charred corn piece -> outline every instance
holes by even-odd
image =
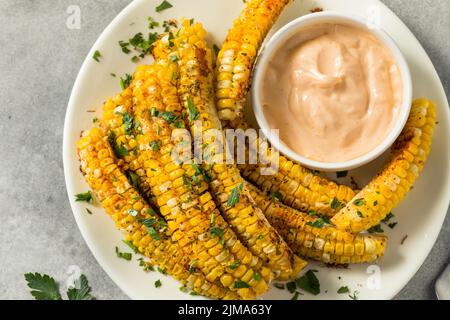
[[[217,59],[216,82],[216,95],[218,115],[223,122],[236,129],[240,128],[245,130],[249,126],[244,122],[243,109],[249,86],[250,75],[258,52],[262,42],[267,33],[283,9],[291,1],[287,0],[250,0],[240,15],[235,21],[229,32]],[[279,170],[277,174],[268,176],[261,175],[259,166],[251,165],[238,166],[245,177],[265,190],[277,191],[283,194],[283,202],[300,210],[313,210],[331,216],[338,212],[330,206],[334,198],[343,203],[348,202],[354,195],[353,189],[340,185],[314,174],[310,171],[280,155]]]
[[[402,200],[413,185],[416,179],[423,168],[430,152],[433,132],[435,126],[436,116],[435,106],[433,102],[424,99],[420,99],[413,102],[411,112],[405,128],[395,143],[392,150],[392,158],[382,171],[347,204],[338,214],[333,217],[332,221],[339,229],[356,233],[376,225]]]
[[[383,255],[387,244],[387,237],[383,235],[374,235],[364,234],[356,235],[343,231],[339,230],[328,224],[323,225],[320,223],[315,226],[316,218],[300,212],[282,204],[275,199],[271,199],[267,195],[248,183],[246,184],[254,200],[262,210],[272,225],[276,228],[296,254],[306,258],[317,260],[329,264],[341,264],[373,262]]]
[[[252,68],[256,59],[259,48],[269,30],[283,9],[291,0],[250,0],[240,15],[234,22],[218,55],[216,72],[217,76],[216,93],[218,115],[221,120],[233,120],[243,116],[243,108],[246,95],[248,90]]]
[[[136,163],[131,167],[138,167],[146,173],[146,178],[162,214],[168,222],[168,231],[174,241],[184,247],[189,246],[197,268],[206,275],[206,279],[212,282],[219,281],[225,287],[237,292],[240,298],[252,298],[268,290],[268,283],[272,277],[270,270],[262,265],[262,261],[253,255],[239,240],[220,215],[207,189],[207,184],[198,177],[198,168],[189,160],[179,164],[171,157],[177,146],[187,146],[190,151],[191,146],[189,142],[183,144],[184,130],[175,125],[181,117],[181,106],[178,99],[176,84],[172,75],[177,70],[177,65],[170,62],[166,55],[165,59],[158,59],[154,65],[140,67],[134,76],[136,81],[132,86],[135,109],[135,120],[142,124],[142,134],[138,133],[136,137],[138,144],[138,154]],[[235,269],[231,267],[239,260],[239,266]],[[155,149],[153,141],[161,141]]]
[[[151,263],[155,264],[191,289],[198,293],[209,297],[223,299],[236,299],[237,295],[232,291],[226,289],[222,286],[208,281],[203,274],[190,272],[191,257],[183,252],[182,248],[176,243],[171,241],[158,226],[165,226],[164,220],[157,216],[135,189],[131,186],[123,172],[119,169],[117,162],[102,130],[97,127],[83,134],[77,145],[77,150],[81,163],[80,167],[88,183],[100,201],[105,210],[114,220],[118,229],[124,233],[126,239],[135,245],[140,252],[149,258]],[[151,234],[141,222],[145,220],[148,227],[154,228]]]
[[[301,211],[311,210],[330,217],[334,216],[339,211],[341,203],[343,206],[354,197],[355,193],[350,187],[338,184],[335,182],[320,176],[279,154],[277,171],[269,175],[261,175],[262,166],[250,164],[242,164],[238,166],[241,172],[242,176],[266,192],[280,193],[280,199],[285,205],[290,206]],[[332,205],[337,202],[339,206]]]
[[[215,147],[217,139],[225,141],[219,118],[216,113],[212,91],[213,86],[211,50],[207,48],[204,38],[206,33],[201,24],[190,25],[186,20],[174,41],[179,53],[179,91],[180,99],[184,104],[186,111],[189,115],[191,131],[194,136],[198,133],[202,134],[204,155],[208,153],[212,156],[203,160],[202,165],[205,170],[210,170],[212,178],[210,185],[224,217],[233,228],[240,238],[254,254],[261,258],[276,275],[280,279],[288,279],[295,276],[306,264],[305,262],[294,255],[291,250],[266,219],[259,208],[252,202],[250,197],[243,187],[243,180],[235,166],[222,164],[225,159],[225,151]]]

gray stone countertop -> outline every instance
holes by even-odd
[[[1,0],[0,5],[0,20],[2,24],[0,31],[0,161],[1,165],[0,186],[0,210],[2,218],[0,231],[0,299],[32,299],[22,274],[32,271],[47,273],[59,280],[67,278],[67,270],[70,265],[78,265],[87,276],[98,299],[127,299],[126,295],[112,282],[91,254],[78,229],[72,214],[65,188],[62,158],[62,134],[66,107],[73,84],[82,63],[90,47],[108,24],[131,0]],[[450,17],[450,0],[383,0],[413,31],[430,56],[443,82],[448,94],[450,94],[450,20],[442,17]],[[440,235],[432,251],[416,275],[398,295],[396,299],[435,299],[434,286],[435,279],[450,261],[450,220],[448,214]],[[82,26],[79,31],[66,29],[67,9],[69,5],[78,5],[82,11]]]

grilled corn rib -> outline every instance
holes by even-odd
[[[178,50],[179,56],[179,95],[189,116],[191,131],[196,139],[196,133],[202,134],[204,155],[211,156],[211,160],[203,159],[202,164],[204,170],[211,170],[212,180],[210,184],[222,213],[238,235],[253,253],[265,261],[271,270],[275,272],[279,279],[288,279],[294,276],[304,267],[306,263],[294,255],[291,250],[268,222],[258,207],[251,200],[248,193],[243,187],[243,180],[235,166],[223,164],[225,154],[222,148],[213,148],[216,141],[224,138],[219,118],[217,116],[214,104],[211,50],[207,48],[204,38],[206,33],[201,24],[191,25],[188,21],[184,21],[182,28],[173,41]],[[207,137],[211,132],[215,137]],[[234,192],[234,201],[230,198]]]
[[[270,28],[278,17],[282,10],[291,0],[250,0],[240,15],[235,21],[218,55],[217,62],[217,77],[216,92],[218,115],[221,120],[232,120],[243,116],[243,111],[244,103],[249,85],[252,68],[260,46]]]
[[[382,171],[347,204],[338,214],[333,217],[332,221],[339,229],[356,233],[378,224],[404,197],[413,185],[420,172],[423,168],[430,151],[436,118],[435,104],[427,99],[420,99],[413,102],[411,112],[405,128],[393,146],[392,158]]]
[[[119,169],[117,162],[102,130],[98,128],[94,128],[87,132],[84,132],[77,145],[77,151],[81,163],[80,167],[88,183],[109,215],[113,218],[118,229],[124,233],[127,240],[137,247],[139,251],[150,259],[151,263],[157,265],[185,285],[200,294],[214,298],[225,299],[234,299],[238,297],[234,292],[226,289],[222,286],[209,282],[202,273],[191,273],[188,266],[192,258],[185,254],[178,244],[171,241],[161,230],[157,231],[159,225],[165,225],[164,219],[159,218],[156,214],[140,196],[138,192],[130,185],[125,174]],[[152,228],[153,233],[149,234],[148,228]]]
[[[384,253],[387,242],[387,237],[383,235],[372,235],[366,234],[356,235],[343,231],[339,230],[328,224],[318,223],[315,227],[315,223],[319,222],[318,218],[298,211],[282,204],[276,198],[272,199],[252,185],[246,182],[247,188],[255,201],[262,210],[272,225],[276,228],[296,254],[306,258],[317,260],[329,264],[342,264],[371,262],[381,257]]]
[[[216,73],[216,95],[218,114],[224,125],[245,130],[250,128],[244,119],[243,110],[250,81],[250,75],[260,46],[268,31],[283,9],[291,1],[287,0],[250,0],[240,15],[235,21],[218,55]],[[238,166],[243,176],[266,191],[281,192],[283,196],[281,200],[286,204],[300,210],[313,210],[329,216],[333,216],[338,211],[330,205],[335,197],[341,203],[347,203],[355,194],[351,188],[336,183],[314,174],[310,171],[280,155],[279,160],[279,171],[273,175],[265,176],[260,173],[260,166],[248,164]],[[257,141],[260,146],[261,141]]]
[[[219,280],[224,287],[235,290],[241,298],[252,298],[265,292],[272,277],[270,270],[242,244],[220,215],[207,189],[207,184],[199,179],[196,166],[188,162],[178,164],[171,157],[176,145],[182,144],[179,140],[171,141],[171,137],[176,135],[176,124],[181,115],[181,107],[179,103],[173,74],[176,70],[176,64],[170,63],[166,55],[166,59],[158,59],[154,65],[139,67],[134,76],[132,87],[135,107],[135,121],[141,122],[142,134],[137,133],[138,149],[137,160],[129,166],[134,170],[138,167],[145,171],[152,192],[160,208],[161,214],[166,218],[172,238],[183,246],[190,244],[197,268],[205,273],[208,280],[212,281]],[[157,148],[154,148],[154,141],[160,141]],[[237,260],[239,265],[233,268]]]

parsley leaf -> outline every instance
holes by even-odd
[[[292,282],[288,282],[286,285],[286,289],[291,293],[294,293],[296,291],[297,287],[296,283],[294,281],[290,281]]]
[[[319,229],[323,228],[323,227],[326,223],[326,221],[322,218],[321,217],[317,219],[313,222],[310,221],[306,222],[306,225],[316,228],[321,228]]]
[[[377,225],[376,225],[372,227],[367,230],[370,233],[383,233],[384,231],[381,227],[381,225],[379,224]]]
[[[148,27],[149,29],[153,29],[157,27],[159,27],[159,23],[155,21],[152,17],[148,17],[147,19],[149,23]]]
[[[122,116],[122,121],[124,128],[125,132],[127,135],[131,135],[133,126],[133,118],[128,112],[124,112]]]
[[[277,191],[273,192],[270,192],[269,197],[272,201],[281,201],[283,198],[283,194],[281,192]]]
[[[157,288],[158,288],[162,286],[161,280],[157,280],[157,282],[156,280],[154,284],[156,289]]]
[[[140,183],[141,185],[140,178],[136,173],[135,173],[131,171],[128,171],[127,174],[126,173],[129,182],[134,188],[139,189],[140,189]]]
[[[75,287],[73,288],[69,288],[67,292],[68,299],[71,300],[95,300],[95,298],[90,294],[91,288],[85,275],[82,274],[75,282]]]
[[[348,287],[349,286],[343,286],[339,288],[337,292],[338,294],[342,294],[349,293],[350,291]]]
[[[80,193],[75,195],[75,201],[78,202],[85,202],[92,203],[93,199],[91,191],[87,191],[86,193]]]
[[[211,175],[204,169],[197,164],[193,163],[192,166],[193,167],[195,171],[195,175],[202,175],[205,181],[206,182],[208,183],[212,181]]]
[[[173,113],[169,111],[161,113],[161,118],[165,120],[170,124],[176,121],[178,117]]]
[[[262,277],[260,273],[259,272],[255,272],[253,275],[253,279],[256,281],[262,280],[261,279]]]
[[[158,152],[159,148],[159,142],[155,140],[153,142],[152,140],[149,144],[150,147],[152,148],[153,152]]]
[[[335,196],[332,200],[331,204],[331,208],[335,210],[340,208],[343,207],[343,203],[339,201]]]
[[[96,50],[94,53],[93,58],[95,61],[100,62],[99,58],[102,56],[99,50]]]
[[[295,280],[296,283],[299,288],[314,295],[316,295],[320,293],[320,283],[316,276],[315,275],[313,270],[308,270],[303,276]]]
[[[169,1],[164,0],[161,4],[156,7],[155,10],[156,12],[160,12],[173,7],[173,5],[168,2]]]
[[[250,288],[250,285],[249,284],[245,282],[240,280],[236,280],[234,284],[234,288],[236,289],[245,288]]]
[[[366,203],[364,199],[363,198],[357,199],[352,202],[357,206],[361,206],[365,204]]]
[[[133,250],[134,253],[138,253],[138,248],[130,241],[126,240],[122,240],[123,242],[124,243]]]
[[[211,237],[215,237],[215,236],[219,238],[220,239],[222,244],[223,244],[223,233],[224,235],[223,229],[217,226],[214,226],[210,228],[210,231]]]
[[[120,86],[122,90],[124,90],[129,87],[132,81],[132,77],[131,75],[127,73],[123,79],[121,76],[120,81]]]
[[[233,270],[236,269],[238,269],[236,268],[240,265],[240,261],[237,260],[235,261],[228,266],[229,268]]]
[[[31,292],[32,296],[37,300],[62,300],[59,290],[58,285],[55,280],[47,275],[42,275],[38,273],[26,273],[25,278],[27,282],[28,288],[33,289]]]
[[[132,254],[130,253],[120,252],[118,247],[116,245],[115,249],[116,255],[119,258],[121,258],[125,260],[130,261],[132,258]]]
[[[227,202],[227,207],[229,208],[235,206],[240,200],[240,194],[243,190],[243,184],[241,184],[232,189],[232,190]]]
[[[187,103],[189,111],[189,122],[191,122],[197,120],[199,113],[196,107],[192,101],[188,96],[187,98]]]

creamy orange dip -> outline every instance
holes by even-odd
[[[265,117],[270,127],[279,130],[281,140],[294,151],[309,159],[325,162],[338,162],[351,160],[368,153],[379,145],[393,128],[399,115],[402,103],[403,87],[400,71],[392,54],[378,39],[369,32],[360,28],[346,25],[323,23],[302,30],[281,46],[270,61],[263,76],[262,92],[260,96]]]

